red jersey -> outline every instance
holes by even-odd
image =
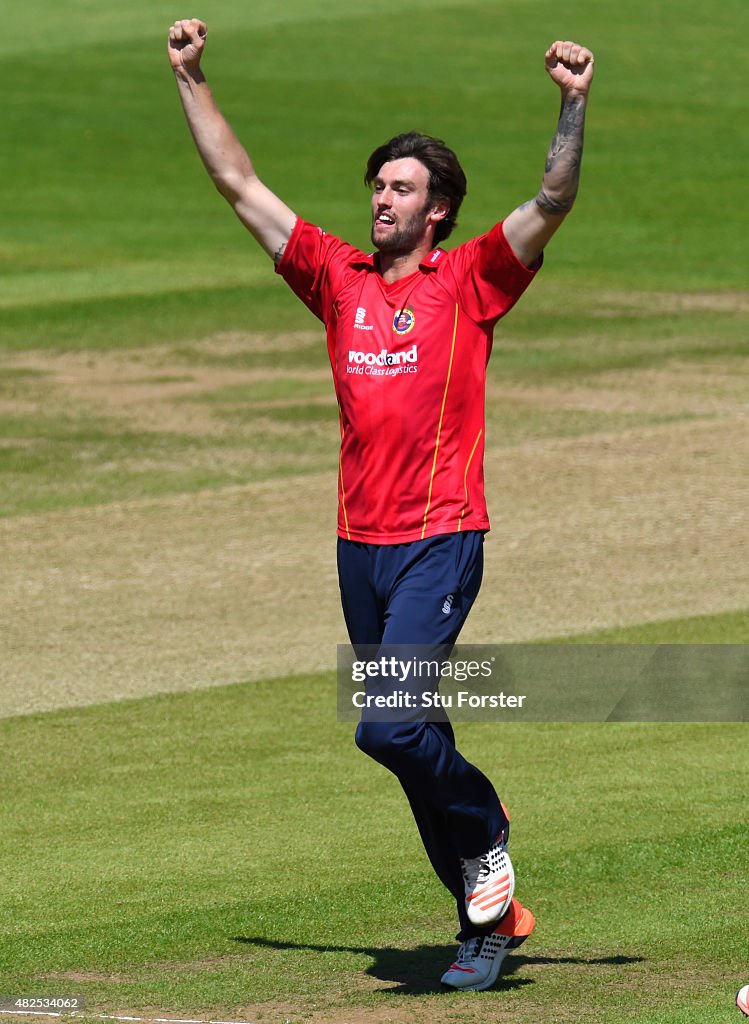
[[[521,264],[506,241],[501,222],[486,234],[449,251],[434,249],[413,274],[388,285],[377,270],[376,259],[299,218],[276,270],[326,327],[328,348],[340,413],[339,509],[338,534],[345,539],[380,544],[407,542],[445,533],[489,529],[483,482],[485,376],[495,323],[513,306],[537,272]]]

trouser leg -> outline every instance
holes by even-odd
[[[495,930],[496,922],[484,927],[474,925],[468,918],[463,879],[460,863],[460,855],[454,841],[454,834],[445,816],[425,799],[422,790],[403,785],[427,855],[438,878],[455,899],[460,928],[456,938],[460,941],[479,935],[489,934]],[[504,828],[505,836],[509,835],[509,822],[504,816],[504,825],[499,825],[498,831]]]
[[[463,931],[476,935],[481,931],[467,922],[459,857],[475,857],[486,851],[507,822],[496,793],[488,779],[456,750],[452,728],[448,721],[365,721],[357,727],[356,741],[361,749],[396,774],[408,798],[427,854],[439,878],[455,897]],[[453,646],[478,592],[482,573],[482,537],[475,535],[434,539],[432,546],[401,545],[409,550],[398,563],[397,552],[373,553],[369,544],[345,553],[339,561],[344,612],[353,644],[373,643],[379,621],[383,623],[379,639],[392,655],[400,645],[413,645],[441,646],[443,657]]]
[[[396,775],[407,794],[418,795],[421,814],[426,820],[418,825],[423,835],[434,836],[435,857],[438,861],[444,856],[477,857],[487,850],[503,827],[505,820],[497,794],[488,779],[459,753],[453,742],[443,731],[443,723],[419,721],[409,722],[361,721],[356,732],[356,743],[362,750]],[[441,842],[443,836],[452,836],[450,844]],[[426,849],[432,859],[432,845]]]

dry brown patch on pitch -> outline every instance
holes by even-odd
[[[28,416],[32,415],[38,411],[38,404],[30,400],[26,400],[11,398],[4,398],[0,397],[0,415],[5,416]],[[0,439],[1,443],[5,439]]]
[[[487,404],[503,403],[510,407],[536,409],[541,411],[570,410],[638,415],[644,418],[729,416],[740,415],[749,409],[749,357],[722,361],[718,364],[701,364],[673,361],[664,366],[634,370],[610,371],[572,382],[563,380],[546,385],[510,384],[492,379],[487,384]]]
[[[698,312],[745,313],[749,312],[749,291],[732,291],[704,290],[693,292],[653,291],[641,292],[604,291],[591,298],[590,314],[594,316],[618,317],[624,314],[628,315],[679,314],[692,311]]]
[[[4,553],[4,585],[0,592],[0,618],[3,622],[0,715],[163,692],[187,690],[251,678],[304,671],[334,664],[334,642],[344,639],[335,582],[335,474],[205,492],[0,520],[0,548]]]
[[[466,628],[473,641],[493,642],[577,633],[592,629],[740,609],[749,605],[749,485],[745,468],[749,461],[749,415],[716,420],[683,422],[567,440],[549,440],[488,452],[486,467],[494,530],[487,540],[490,579]]]
[[[92,415],[121,417],[130,426],[138,429],[175,432],[200,437],[225,434],[227,427],[226,420],[216,413],[219,406],[213,407],[202,399],[208,393],[228,388],[286,379],[329,381],[331,373],[325,361],[324,346],[316,334],[306,332],[275,340],[266,335],[220,334],[191,344],[189,359],[170,348],[158,347],[102,352],[34,352],[20,355],[6,361],[9,367],[43,374],[45,407],[82,408]],[[321,343],[321,368],[289,370],[221,365],[219,358],[249,353],[272,354],[312,342]],[[31,401],[23,400],[16,410],[31,414],[38,409]],[[330,402],[334,402],[331,386]]]
[[[336,643],[346,641],[335,571],[335,471],[226,489],[0,520],[4,586],[0,592],[0,619],[4,622],[0,714],[4,715],[334,667]],[[517,641],[684,616],[737,610],[749,606],[749,416],[693,421],[640,428],[616,434],[529,442],[487,452],[486,471],[493,530],[488,537],[485,583],[462,637],[465,642]]]

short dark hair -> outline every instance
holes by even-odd
[[[429,201],[446,200],[449,204],[449,213],[436,226],[434,238],[435,245],[447,238],[456,225],[458,212],[467,190],[466,178],[455,153],[441,140],[413,131],[396,136],[377,148],[368,159],[364,181],[370,187],[384,164],[399,159],[412,157],[424,164],[429,173]]]

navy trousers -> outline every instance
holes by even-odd
[[[338,539],[338,570],[344,616],[353,648],[387,645],[387,655],[397,654],[398,645],[423,645],[439,647],[443,653],[449,652],[456,641],[479,590],[483,571],[483,534],[472,530],[403,544],[376,545]],[[450,721],[368,721],[365,715],[356,730],[356,745],[396,775],[408,799],[430,862],[441,881],[455,897],[460,921],[459,940],[491,932],[495,925],[479,929],[467,920],[460,857],[477,857],[488,849],[508,822],[495,790],[487,778],[458,752]]]

